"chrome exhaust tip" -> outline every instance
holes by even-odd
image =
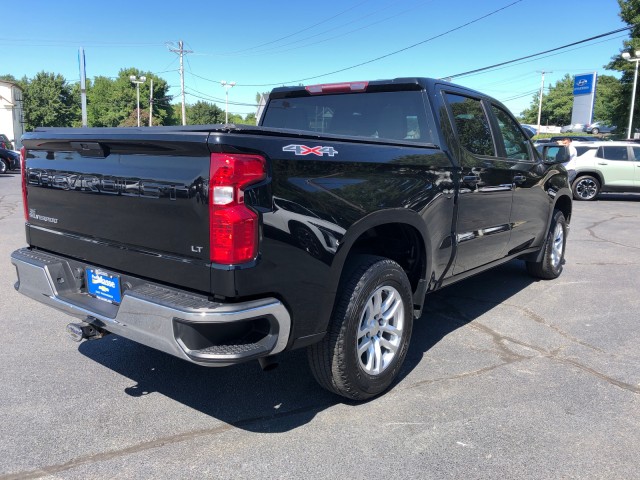
[[[103,337],[106,332],[99,330],[92,325],[85,322],[80,323],[69,323],[66,327],[67,334],[69,335],[70,339],[76,342],[80,342],[85,339],[98,339]]]

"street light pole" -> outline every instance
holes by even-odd
[[[626,52],[622,52],[622,57],[626,60],[635,63],[634,76],[631,105],[629,120],[628,129],[628,138],[631,139],[632,137],[632,126],[633,116],[635,104],[635,99],[637,82],[638,70],[638,64],[640,61],[640,50],[635,50],[635,57],[632,58],[630,53]]]
[[[228,82],[224,80],[220,82],[223,87],[225,88],[226,92],[226,97],[225,116],[225,124],[228,123],[228,101],[229,89],[236,85],[236,81]]]
[[[140,84],[145,82],[146,81],[146,77],[144,76],[136,77],[136,75],[132,75],[131,74],[130,79],[131,82],[136,84],[137,100],[137,126],[140,127],[140,92],[139,88]]]

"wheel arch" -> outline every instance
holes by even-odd
[[[576,172],[576,176],[571,186],[571,187],[573,191],[573,185],[580,177],[587,176],[592,176],[596,178],[600,183],[601,189],[603,185],[604,187],[604,178],[601,172],[597,170],[583,170]]]
[[[345,234],[332,264],[334,285],[338,285],[351,256],[361,254],[370,254],[389,258],[397,262],[406,273],[412,288],[414,308],[417,312],[421,310],[426,292],[427,283],[426,279],[431,269],[431,242],[424,222],[419,214],[413,211],[404,209],[392,209],[370,214],[354,224]]]
[[[553,210],[560,210],[563,214],[568,224],[569,224],[571,220],[572,210],[572,201],[570,193],[566,193],[557,197],[556,198],[553,208]],[[549,219],[548,223],[549,225],[553,216],[553,211],[552,211]]]

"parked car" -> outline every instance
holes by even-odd
[[[530,125],[525,124],[521,124],[522,129],[524,130],[527,135],[531,138],[537,134],[537,129],[534,127]]]
[[[8,150],[0,147],[0,174],[4,174],[11,170],[20,170],[20,155],[12,150]]]
[[[13,150],[13,144],[5,134],[0,134],[0,148],[9,150]]]
[[[616,130],[616,126],[605,125],[607,124],[598,121],[593,123],[586,126],[584,130],[588,133],[596,135],[600,133],[610,133]]]
[[[540,145],[546,145],[550,144],[557,143],[567,137],[566,135],[561,135],[545,138],[540,138],[534,142],[534,146],[538,147]],[[573,142],[589,142],[602,141],[602,139],[598,137],[594,136],[582,135],[571,135],[570,137]]]
[[[589,145],[584,153],[576,158],[576,177],[571,186],[574,199],[586,201],[593,200],[602,192],[640,192],[640,146],[631,142],[596,142]],[[568,158],[568,153],[563,145],[550,145],[542,148],[543,158],[548,161],[553,161],[559,158]]]
[[[584,131],[585,127],[585,124],[579,123],[575,123],[577,124],[572,124],[561,127],[560,133],[580,132]]]

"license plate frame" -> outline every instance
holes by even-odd
[[[87,293],[92,296],[100,300],[113,304],[119,305],[122,299],[120,278],[119,275],[109,273],[103,270],[92,268],[86,268],[85,271],[86,277]]]

